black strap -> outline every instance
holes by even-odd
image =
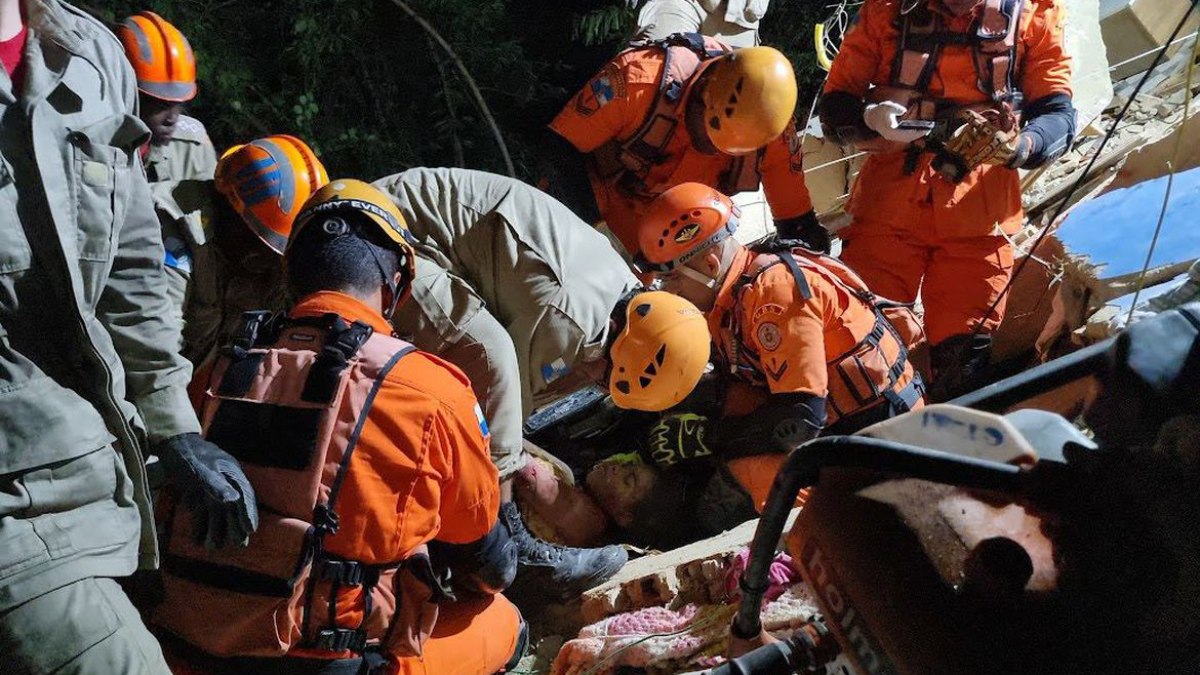
[[[344,372],[349,363],[373,333],[373,329],[367,324],[357,321],[348,325],[340,317],[333,315],[322,349],[311,367],[300,398],[308,403],[329,404],[336,394]]]
[[[387,376],[400,360],[417,349],[409,343],[393,355],[380,370],[365,400],[348,442],[331,487],[327,501],[314,508],[313,523],[316,530],[313,546],[314,559],[325,559],[323,544],[324,536],[336,532],[339,526],[339,519],[335,510],[335,505],[352,457],[376,397]],[[311,621],[313,598],[318,575],[314,573],[310,575],[305,602],[302,635],[308,635]],[[318,632],[317,641],[319,647],[321,642],[339,643],[345,638],[340,638],[329,629]]]
[[[777,256],[789,269],[796,284],[797,290],[803,300],[810,300],[813,296],[811,288],[797,262],[791,253],[778,253]]]

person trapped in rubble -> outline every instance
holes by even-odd
[[[169,672],[159,646],[116,580],[159,563],[145,464],[146,454],[154,453],[185,497],[181,509],[210,530],[212,544],[244,544],[257,525],[254,493],[234,458],[199,435],[200,426],[185,394],[191,367],[177,351],[180,327],[172,317],[159,220],[138,153],[151,134],[137,114],[137,81],[120,42],[103,24],[60,0],[0,0],[0,143],[4,180],[0,182],[0,571],[0,633],[5,673],[120,673],[128,675],[164,675]]]
[[[247,549],[213,551],[193,541],[187,516],[171,518],[164,569],[165,598],[154,613],[176,673],[372,673],[478,675],[511,671],[523,654],[527,633],[519,611],[499,593],[516,575],[516,548],[498,514],[498,472],[490,460],[488,427],[464,374],[452,365],[393,336],[389,318],[410,294],[416,258],[403,217],[384,194],[359,180],[335,180],[316,192],[301,211],[284,253],[288,291],[298,300],[285,318],[250,312],[233,336],[233,350],[222,351],[205,404],[206,437],[223,441],[242,462],[262,504],[262,525]],[[288,582],[300,592],[271,597],[271,587]]]
[[[286,135],[273,135],[230,148],[220,158],[210,190],[214,216],[210,241],[200,249],[186,309],[183,333],[183,354],[199,368],[229,336],[244,312],[254,310],[282,311],[287,303],[281,258],[295,218],[305,201],[328,181],[326,170],[312,150],[300,139]]]
[[[410,226],[419,256],[412,301],[398,311],[393,323],[401,335],[410,335],[417,346],[442,356],[466,372],[482,405],[492,434],[491,450],[502,484],[501,516],[520,547],[519,588],[555,588],[565,594],[586,589],[607,579],[627,561],[627,553],[617,545],[593,549],[568,548],[543,542],[530,534],[512,497],[514,481],[526,479],[522,425],[540,395],[569,380],[568,374],[590,363],[603,365],[611,318],[621,302],[641,287],[626,263],[608,241],[552,197],[514,179],[467,169],[417,168],[377,180],[374,185],[389,195]]]
[[[141,155],[161,225],[169,292],[176,321],[183,321],[189,283],[195,270],[197,256],[208,237],[205,220],[209,217],[209,188],[217,162],[216,152],[204,126],[199,120],[184,114],[185,105],[197,95],[195,56],[185,36],[173,25],[154,12],[142,11],[125,19],[116,30],[137,78],[140,117],[151,130],[150,143],[141,148]]]
[[[924,384],[909,359],[909,349],[919,341],[919,329],[902,334],[884,314],[893,311],[899,319],[911,316],[908,307],[891,308],[872,294],[854,273],[835,258],[782,241],[776,246],[750,250],[733,237],[741,213],[728,197],[707,186],[687,182],[662,194],[646,213],[639,231],[640,269],[658,274],[665,290],[681,295],[705,312],[712,337],[718,374],[729,382],[721,401],[703,414],[669,411],[650,432],[649,451],[654,463],[666,467],[718,456],[760,509],[785,452],[820,433],[844,435],[923,405]]]
[[[1075,130],[1070,61],[1064,49],[1064,11],[1061,0],[867,0],[847,33],[827,79],[818,111],[826,136],[870,152],[849,198],[850,226],[842,232],[842,259],[859,273],[874,292],[907,303],[921,295],[933,366],[932,399],[944,400],[984,384],[979,380],[990,359],[991,335],[1003,319],[1005,303],[1001,294],[1009,280],[1013,263],[1012,237],[1024,223],[1018,170],[1040,167],[1062,155],[1070,146]]]
[[[685,182],[700,182],[730,194],[757,189],[761,181],[781,236],[803,240],[816,249],[829,250],[829,235],[817,221],[804,179],[800,138],[793,119],[798,91],[791,63],[781,52],[766,46],[733,50],[715,40],[694,34],[679,34],[662,41],[634,44],[609,63],[565,106],[551,124],[551,145],[563,146],[561,154],[585,153],[587,178],[570,171],[570,162],[560,162],[555,176],[548,177],[552,192],[569,200],[579,213],[590,220],[592,209],[581,206],[591,201],[582,185],[589,182],[598,214],[631,255],[637,252],[637,225],[652,200],[667,189]]]

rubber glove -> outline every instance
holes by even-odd
[[[705,457],[711,456],[712,452],[705,443],[705,438],[708,421],[707,417],[689,413],[663,415],[658,424],[651,428],[649,436],[649,445],[651,456],[655,463],[661,467],[669,467],[679,463]]]
[[[863,115],[864,123],[886,140],[901,143],[911,143],[928,135],[932,129],[899,129],[900,117],[906,112],[907,108],[893,101],[884,101],[876,104],[869,104],[864,108]]]

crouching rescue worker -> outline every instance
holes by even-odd
[[[59,0],[0,0],[0,145],[4,180],[0,182],[0,619],[0,672],[27,674],[49,673],[162,675],[168,672],[161,650],[116,580],[159,562],[144,457],[152,451],[187,494],[187,510],[231,541],[242,541],[255,526],[253,493],[234,460],[198,435],[200,428],[185,396],[190,367],[177,352],[179,325],[171,320],[158,221],[137,153],[150,134],[137,115],[136,82],[119,43],[102,24]]]
[[[182,320],[189,281],[195,270],[196,256],[207,239],[204,220],[210,207],[210,184],[217,162],[216,152],[201,121],[183,114],[185,105],[197,95],[195,56],[185,36],[173,25],[154,12],[142,11],[125,19],[116,30],[137,78],[141,118],[151,130],[150,142],[140,150],[161,226],[169,293],[177,322]]]
[[[651,432],[650,449],[654,461],[663,467],[718,453],[760,509],[785,451],[821,433],[846,434],[923,405],[923,382],[909,361],[909,347],[921,339],[914,318],[905,322],[903,334],[883,312],[908,319],[912,310],[878,299],[851,270],[834,258],[782,241],[783,246],[765,250],[748,249],[733,238],[740,214],[728,197],[706,186],[690,183],[671,188],[654,202],[639,230],[642,269],[660,274],[664,290],[677,293],[705,311],[715,347],[719,373],[746,386],[729,386],[719,422],[694,413],[667,414]]]
[[[315,193],[299,217],[285,254],[288,290],[298,299],[288,316],[248,313],[211,374],[203,415],[205,434],[226,444],[257,489],[262,525],[246,549],[211,550],[197,542],[188,516],[169,513],[164,600],[155,621],[171,635],[163,640],[182,671],[209,673],[402,673],[483,675],[514,667],[523,650],[525,627],[517,609],[498,593],[514,576],[517,556],[498,514],[497,472],[489,457],[487,425],[466,378],[457,368],[392,336],[389,318],[410,293],[415,258],[403,216],[389,204],[363,200],[375,191],[358,181],[335,181]],[[446,586],[446,569],[453,569],[453,585]]]
[[[874,292],[906,303],[922,297],[934,371],[932,398],[942,401],[981,385],[978,375],[988,364],[992,333],[1003,318],[1005,304],[1001,294],[1010,277],[1014,253],[1008,239],[1024,224],[1018,170],[1039,167],[1059,157],[1070,145],[1075,126],[1069,59],[1064,50],[1064,20],[1061,0],[867,0],[844,40],[830,72],[818,112],[827,135],[871,152],[857,179],[848,206],[853,222],[841,235],[845,242],[841,258],[859,273]]]
[[[685,182],[700,182],[728,194],[756,190],[761,181],[781,236],[803,239],[816,249],[829,250],[829,236],[816,219],[803,174],[799,136],[793,120],[798,91],[792,66],[784,55],[771,47],[752,47],[734,50],[711,38],[681,33],[659,41],[634,43],[600,71],[554,119],[549,128],[587,157],[586,166],[598,214],[631,254],[637,252],[639,223],[653,199],[668,189]],[[583,182],[566,172],[551,179],[563,194],[577,194],[574,184]]]
[[[609,578],[628,560],[625,550],[617,546],[589,549],[562,547],[536,539],[528,530],[512,497],[514,481],[522,478],[527,457],[523,448],[522,426],[537,397],[588,362],[603,365],[610,320],[618,304],[641,286],[607,239],[572,214],[561,202],[521,182],[504,176],[463,169],[417,168],[378,180],[361,198],[365,209],[378,199],[396,207],[408,221],[419,254],[412,301],[398,311],[394,324],[402,335],[412,335],[415,344],[456,364],[467,374],[481,403],[492,433],[491,451],[501,479],[501,513],[520,549],[520,589],[548,589],[565,594],[584,590]]]
[[[300,139],[286,135],[273,135],[228,149],[216,168],[212,238],[200,251],[185,312],[184,355],[198,366],[213,354],[217,346],[224,344],[246,311],[259,310],[281,311],[286,305],[282,258],[294,220],[306,200],[329,181],[325,169],[312,150]]]

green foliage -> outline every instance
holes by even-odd
[[[110,0],[90,10],[111,22],[141,9],[155,10],[184,31],[197,54],[200,91],[189,112],[204,122],[219,150],[270,133],[293,133],[313,145],[333,175],[374,178],[417,165],[459,165],[504,173],[505,168],[492,135],[453,59],[391,0]],[[474,79],[501,130],[520,177],[532,178],[544,127],[578,87],[633,33],[636,14],[624,0],[587,0],[554,4],[539,0],[408,0],[410,6],[440,33]],[[823,9],[802,2],[774,2],[763,26],[764,41],[780,45],[792,56],[802,81],[818,73],[812,53],[811,23]]]

